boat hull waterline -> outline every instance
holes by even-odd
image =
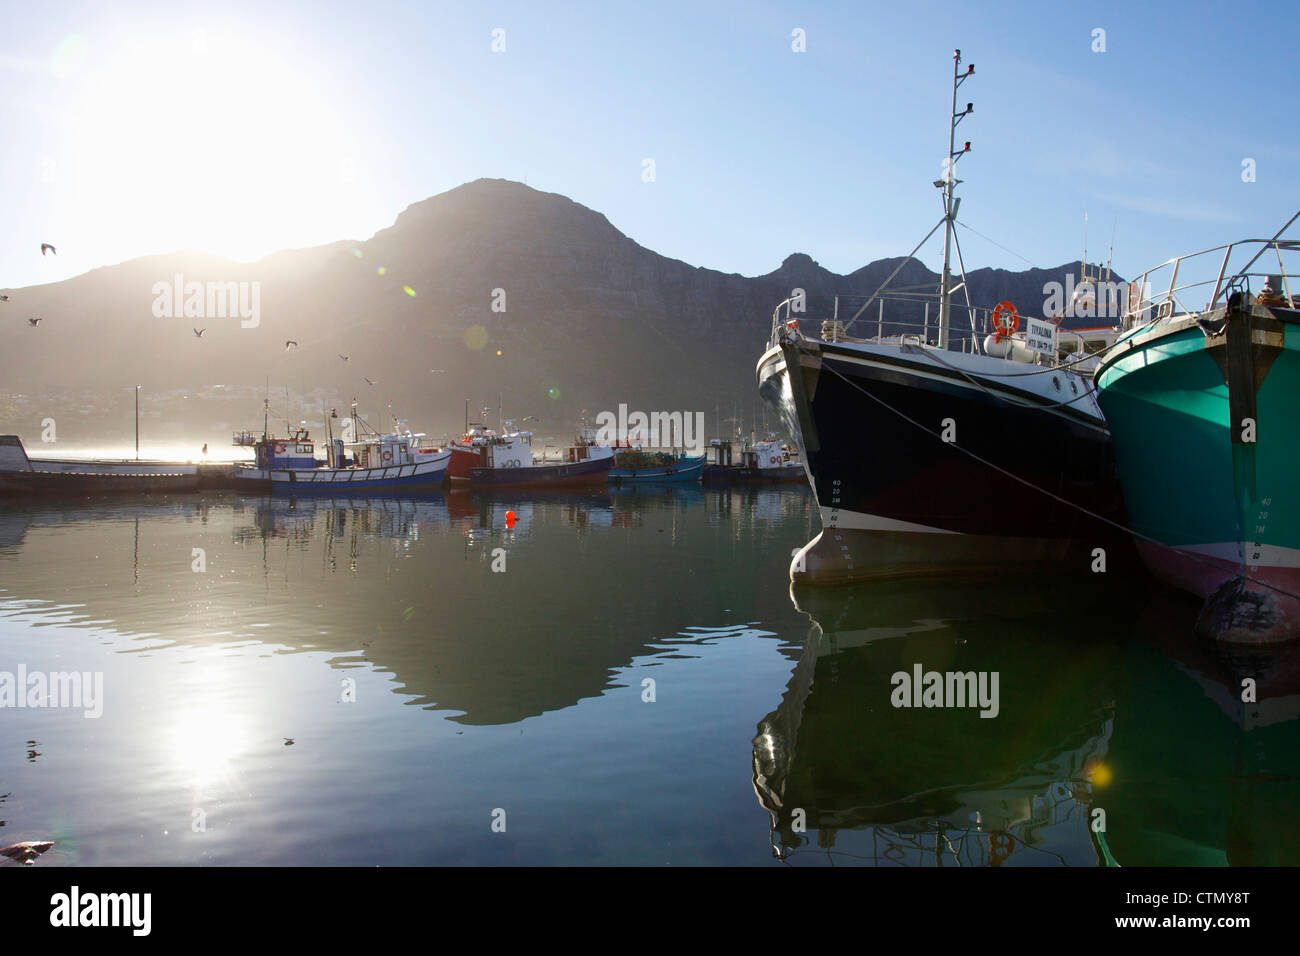
[[[1206,601],[1196,628],[1202,635],[1233,643],[1274,643],[1300,637],[1300,429],[1295,407],[1300,395],[1300,310],[1236,305],[1136,329],[1097,370],[1100,399],[1114,434],[1119,470],[1140,554],[1155,576]]]
[[[1007,563],[1073,562],[1086,572],[1093,549],[1110,545],[1116,534],[1104,521],[1124,521],[1109,433],[1086,378],[1066,371],[1044,368],[1041,375],[1010,377],[1004,360],[948,351],[935,358],[930,347],[824,342],[801,338],[771,348],[758,362],[759,390],[799,440],[825,529],[794,557],[789,575],[795,583],[841,583],[928,574],[999,573]]]
[[[698,482],[705,470],[705,458],[701,456],[663,465],[639,469],[619,468],[612,468],[609,474],[610,483],[621,484],[677,482]]]
[[[18,435],[0,435],[0,496],[79,496],[104,494],[185,493],[233,487],[234,464],[154,461],[30,459]]]
[[[368,468],[261,469],[247,468],[237,473],[237,477],[251,488],[279,493],[336,495],[343,494],[376,494],[428,492],[440,491],[446,477],[450,451],[424,456],[417,463]]]
[[[613,462],[612,454],[603,457],[571,463],[540,464],[529,467],[503,468],[477,467],[470,469],[470,488],[525,487],[540,487],[551,488],[606,484]]]

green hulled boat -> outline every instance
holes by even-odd
[[[1300,637],[1300,293],[1299,268],[1287,272],[1286,260],[1296,263],[1300,242],[1280,239],[1300,213],[1273,240],[1247,240],[1171,260],[1131,284],[1125,332],[1096,370],[1099,400],[1112,434],[1128,515],[1144,560],[1155,575],[1205,600],[1196,628],[1204,635],[1232,643],[1271,644]],[[1228,268],[1251,257],[1235,274]],[[1158,284],[1164,292],[1148,294]],[[1262,262],[1265,271],[1250,271]]]

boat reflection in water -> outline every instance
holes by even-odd
[[[828,855],[832,861],[907,866],[1087,865],[1298,865],[1300,856],[1300,652],[1293,648],[1268,653],[1233,651],[1187,640],[1197,605],[1172,592],[1105,591],[1064,580],[1034,594],[989,586],[911,582],[791,594],[795,604],[813,623],[780,705],[759,723],[753,747],[754,791],[769,814],[773,852],[784,861],[809,862],[808,853]],[[977,707],[894,707],[894,675],[919,665],[928,671],[998,674],[997,717],[981,718]]]
[[[1210,640],[1192,642],[1186,638],[1197,616],[1199,601],[1172,591],[1157,594],[1140,612],[1125,662],[1125,676],[1117,702],[1117,730],[1110,760],[1115,779],[1105,799],[1112,819],[1110,847],[1124,865],[1300,865],[1300,652],[1295,645],[1267,648],[1215,646]]]
[[[850,862],[908,866],[1095,865],[1107,852],[1090,828],[1094,774],[1103,773],[1111,741],[1120,645],[1094,632],[1082,640],[1085,626],[1072,626],[1059,599],[1038,601],[1022,595],[1000,602],[989,601],[989,587],[973,584],[937,588],[921,581],[792,594],[796,606],[813,621],[803,651],[778,708],[760,721],[754,743],[754,791],[771,818],[773,853],[786,860],[817,849]],[[996,674],[996,716],[981,717],[979,706],[922,708],[893,706],[894,673],[912,674],[916,664],[926,671]]]

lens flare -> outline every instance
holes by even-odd
[[[1113,779],[1113,773],[1111,769],[1103,763],[1098,762],[1092,766],[1089,774],[1090,782],[1095,786],[1100,787],[1104,787],[1110,784]]]
[[[51,58],[49,66],[52,73],[57,77],[63,78],[71,75],[79,69],[83,63],[88,46],[88,40],[86,36],[79,34],[71,34],[61,40]]]
[[[466,345],[471,349],[476,351],[482,349],[486,346],[488,338],[488,333],[485,327],[481,325],[475,325],[468,328],[465,332],[463,337]]]

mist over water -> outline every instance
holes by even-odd
[[[208,443],[205,455],[203,442],[141,440],[138,456],[143,459],[189,462],[253,461],[254,456],[251,448],[224,444]],[[66,442],[46,444],[38,442],[24,445],[29,458],[129,460],[137,458],[135,444],[85,444]]]

